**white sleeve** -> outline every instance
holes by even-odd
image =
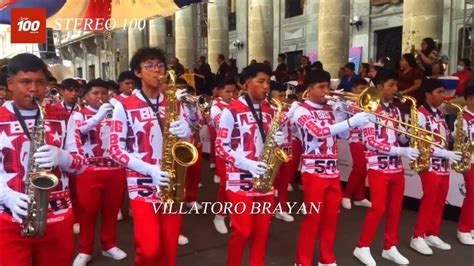
[[[78,174],[84,171],[86,165],[84,156],[81,148],[81,144],[79,132],[76,127],[76,123],[73,117],[70,115],[67,126],[66,138],[64,146],[64,150],[68,152],[68,158],[62,158],[64,163],[60,166],[61,170],[69,173]]]
[[[100,122],[100,121],[97,116],[97,114],[87,120],[85,120],[84,116],[82,113],[78,112],[74,112],[73,115],[77,125],[79,132],[84,135],[86,134]]]
[[[308,133],[317,138],[327,138],[341,133],[349,130],[349,126],[346,120],[332,125],[325,126],[321,126],[312,115],[309,110],[303,107],[299,107],[295,110],[292,122],[298,125],[299,127],[307,129]]]

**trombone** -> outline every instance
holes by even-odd
[[[383,119],[398,123],[409,128],[416,129],[420,132],[422,132],[427,135],[439,137],[445,144],[439,144],[433,141],[431,137],[429,138],[421,136],[416,135],[400,129],[385,124],[377,121],[369,121],[375,124],[391,129],[397,132],[424,142],[427,142],[438,147],[443,148],[445,147],[446,141],[445,137],[439,134],[430,131],[420,127],[416,127],[408,123],[383,115],[374,112],[379,107],[380,99],[380,95],[378,90],[374,87],[368,87],[362,91],[360,95],[352,93],[346,92],[329,92],[334,97],[328,97],[328,99],[334,100],[338,100],[344,104],[347,105],[343,100],[347,100],[357,102],[359,106],[352,106],[352,108],[374,115]],[[305,90],[306,95],[303,96],[308,96]]]

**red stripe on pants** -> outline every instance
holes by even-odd
[[[81,174],[76,176],[76,192],[78,196],[79,221],[80,225],[79,244],[79,253],[92,254],[95,236],[95,229],[96,219],[100,210],[101,216],[101,224],[100,235],[102,250],[107,250],[116,246],[116,239],[117,215],[123,200],[125,188],[125,168],[107,169],[101,169],[90,166]]]
[[[73,214],[69,209],[69,213],[65,214],[65,220],[58,222],[47,224],[45,234],[39,238],[22,237],[20,231],[20,224],[2,219],[0,219],[0,265],[5,266],[27,266],[31,265],[38,266],[70,266],[74,250],[74,242],[72,226],[73,222]]]
[[[295,172],[293,171],[292,166],[293,166],[291,161],[290,161],[286,163],[282,163],[280,167],[276,177],[275,178],[274,187],[278,192],[277,203],[279,203],[283,212],[287,212],[288,208],[286,203],[288,191],[288,185],[290,181],[293,177]]]
[[[298,235],[298,239],[296,248],[295,263],[302,266],[312,266],[312,262],[316,237],[319,227],[319,262],[325,264],[335,263],[335,259],[333,247],[334,247],[339,206],[342,196],[339,178],[320,178],[317,174],[302,173],[302,179],[304,198],[304,202],[307,210],[311,210],[311,203],[321,206],[318,213],[314,211],[305,215],[301,223]]]
[[[195,164],[187,168],[187,177],[186,202],[192,202],[197,200],[197,196],[199,188],[199,183],[201,179],[202,159],[202,145],[200,142],[196,147],[198,151],[198,158]]]
[[[179,234],[181,230],[182,218],[180,214],[164,214],[160,212],[156,213],[153,204],[137,200],[130,200],[130,204],[133,214],[134,238],[134,248],[136,253],[135,258],[135,266],[175,266],[176,262]]]
[[[367,212],[362,229],[361,235],[357,243],[357,247],[370,247],[372,240],[376,233],[379,224],[386,210],[386,216],[384,232],[384,249],[387,250],[398,244],[398,229],[403,197],[405,180],[403,172],[399,173],[385,173],[380,171],[369,169],[368,172],[368,179],[370,191],[370,195],[372,206]]]
[[[208,129],[210,140],[210,163],[215,163],[216,161],[215,146],[215,142],[217,134],[215,128],[212,126],[208,125]]]
[[[231,234],[228,245],[228,249],[227,266],[241,266],[244,250],[247,242],[250,241],[249,262],[248,266],[263,266],[264,264],[266,245],[272,214],[271,214],[273,206],[274,196],[272,195],[253,197],[249,197],[232,192],[228,190],[227,193],[227,200],[232,203],[232,206],[238,210],[239,214],[235,213],[231,213],[229,214],[231,222]],[[267,204],[270,213],[266,213],[252,214],[252,204],[263,204]],[[242,209],[241,205],[245,205],[245,208],[241,214],[240,213]],[[239,207],[235,207],[237,203],[239,203]]]
[[[423,195],[421,199],[416,222],[413,233],[413,237],[423,237],[431,235],[438,236],[441,223],[443,211],[449,187],[449,176],[442,176],[432,172],[423,172],[419,173],[422,185]]]
[[[220,156],[216,156],[216,174],[219,173],[220,181],[219,185],[218,190],[217,202],[220,202],[224,207],[224,205],[226,201],[226,168],[224,158],[223,160]],[[217,215],[225,216],[224,210],[220,211],[222,212],[216,212]]]
[[[367,173],[366,164],[366,160],[364,150],[364,145],[360,142],[349,143],[350,149],[353,163],[352,170],[348,178],[348,181],[344,191],[344,198],[351,198],[354,194],[354,200],[358,201],[362,200],[366,198],[365,185],[365,181]]]
[[[471,169],[464,174],[464,179],[465,183],[466,193],[462,206],[459,222],[458,229],[460,232],[467,233],[474,229],[474,164],[471,164]]]

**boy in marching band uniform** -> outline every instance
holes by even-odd
[[[38,148],[34,154],[30,154],[31,139],[38,136],[32,135],[33,127],[39,120],[39,111],[31,96],[37,97],[41,103],[46,93],[48,82],[46,65],[41,59],[31,54],[20,54],[13,57],[8,64],[8,87],[13,93],[13,100],[5,103],[0,109],[0,131],[2,136],[0,143],[0,265],[4,266],[33,265],[45,266],[54,265],[65,266],[70,265],[74,249],[72,226],[73,222],[73,214],[70,204],[67,173],[76,174],[81,173],[84,169],[84,159],[74,121],[67,111],[60,107],[48,104],[44,106],[45,114],[45,145]],[[53,169],[51,173],[58,177],[59,182],[50,194],[45,233],[38,238],[21,236],[21,223],[23,219],[28,219],[28,201],[29,196],[25,194],[25,180],[29,178],[28,160],[35,160],[40,168]]]

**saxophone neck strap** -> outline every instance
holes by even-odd
[[[13,108],[14,113],[15,113],[20,124],[25,134],[31,142],[32,140],[29,130],[21,113],[14,103],[12,106]],[[35,117],[35,121],[34,126],[37,126],[38,124],[38,119],[40,110],[38,109]]]
[[[253,116],[257,123],[258,128],[262,138],[262,141],[265,142],[266,136],[264,130],[263,123],[263,119],[261,107],[259,111],[259,115],[258,115],[250,98],[247,93],[244,98]]]
[[[140,90],[140,92],[142,96],[145,100],[149,107],[152,109],[153,113],[155,113],[160,128],[163,134],[164,127],[160,117],[159,110],[159,102],[160,92],[158,95],[156,100],[156,104],[153,104],[143,91],[144,90]]]

